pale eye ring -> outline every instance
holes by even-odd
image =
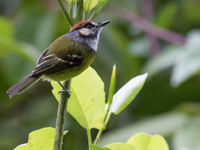
[[[83,28],[79,30],[80,34],[83,36],[89,36],[91,33],[88,28]]]

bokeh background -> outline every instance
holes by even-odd
[[[145,72],[149,73],[148,79],[140,93],[131,105],[118,116],[112,116],[107,129],[102,138],[100,144],[102,145],[116,141],[125,141],[133,134],[139,132],[146,132],[150,134],[162,134],[167,140],[171,150],[200,150],[200,80],[199,76],[200,70],[200,30],[200,0],[112,0],[95,20],[100,21],[109,19],[113,22],[106,27],[101,36],[98,55],[92,67],[98,72],[105,84],[105,90],[108,91],[109,80],[113,64],[117,64],[117,90],[130,79],[135,76]],[[51,87],[49,83],[40,81],[33,87],[24,93],[10,100],[6,94],[7,89],[25,76],[32,70],[39,55],[54,39],[68,31],[69,27],[66,22],[56,3],[56,0],[0,0],[0,150],[10,150],[20,144],[27,142],[28,135],[31,131],[50,126],[54,127],[56,118],[57,103],[51,92]],[[85,130],[81,128],[71,116],[67,115],[66,129],[70,131],[64,138],[64,150],[82,150],[87,148],[87,139]],[[92,134],[95,135],[95,129]]]

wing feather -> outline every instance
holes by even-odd
[[[40,64],[43,60],[43,58],[47,55],[48,49],[46,49],[41,55],[38,60],[37,63],[38,64]]]
[[[36,67],[32,72],[32,75],[33,77],[36,76],[43,74],[48,74],[55,73],[61,71],[63,71],[65,69],[77,66],[81,64],[83,60],[83,56],[79,55],[70,55],[70,54],[65,57],[65,59],[60,58],[56,56],[53,54],[48,54],[48,50],[46,50],[41,56],[38,61],[38,63]]]

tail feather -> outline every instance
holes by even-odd
[[[31,77],[30,75],[26,77],[15,85],[13,86],[9,89],[8,88],[7,95],[8,93],[10,98],[11,98],[17,94],[21,92],[31,85],[39,79],[38,77]]]

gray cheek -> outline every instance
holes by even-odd
[[[64,35],[70,39],[80,43],[86,44],[87,45],[96,51],[97,51],[98,44],[99,40],[100,32],[96,35],[98,36],[87,37],[81,36],[79,32],[80,31],[76,31],[72,32],[68,32],[67,34]]]
[[[72,31],[74,32],[69,32],[65,34],[66,37],[70,39],[75,41],[79,40],[80,34],[78,31]]]

